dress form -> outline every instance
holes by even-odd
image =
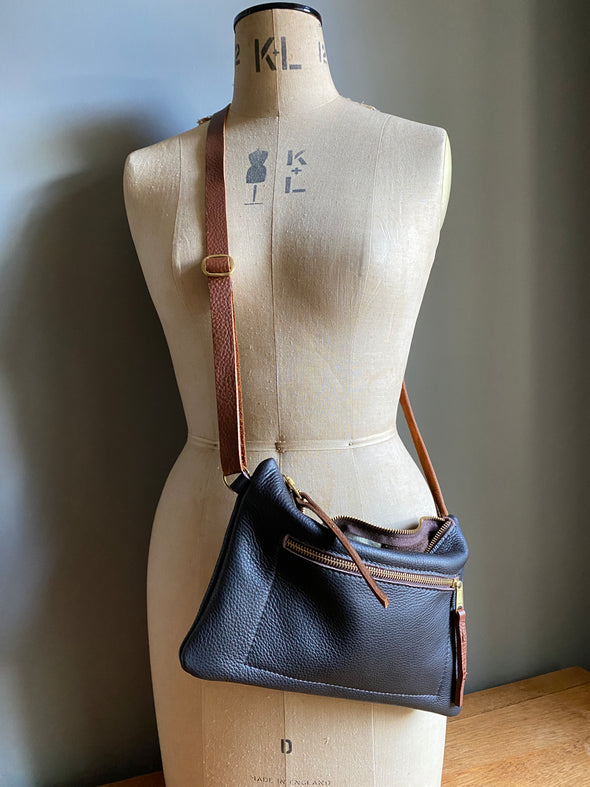
[[[436,513],[427,483],[395,431],[397,402],[417,316],[435,252],[451,184],[447,134],[442,129],[383,114],[340,96],[331,82],[320,23],[311,13],[279,7],[251,13],[236,24],[236,70],[233,97],[226,124],[226,178],[230,250],[237,264],[233,275],[249,468],[270,455],[332,515],[344,513],[394,528],[415,525],[421,515]],[[222,482],[219,460],[208,290],[199,266],[204,252],[204,150],[206,123],[130,155],[125,166],[125,198],[130,227],[150,293],[163,324],[187,418],[188,439],[162,491],[151,535],[147,588],[150,655],[159,735],[167,787],[313,783],[344,787],[439,784],[446,722],[443,716],[388,706],[201,681],[181,671],[177,650],[195,615],[213,568],[235,498]]]

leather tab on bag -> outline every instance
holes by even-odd
[[[308,508],[314,512],[335,535],[352,559],[368,586],[385,609],[389,604],[389,598],[375,581],[358,553],[344,533],[336,523],[305,492],[298,492],[298,497],[295,499],[299,509]]]
[[[461,608],[454,610],[456,654],[456,679],[454,703],[460,708],[463,703],[464,690],[467,671],[467,643],[466,620],[466,615],[465,608]]]

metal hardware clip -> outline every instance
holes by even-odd
[[[235,268],[235,262],[231,255],[227,254],[209,254],[202,259],[201,266],[202,272],[209,277],[225,277],[231,275]],[[207,270],[207,260],[211,258],[218,258],[223,257],[229,259],[229,270],[222,272],[211,272]]]

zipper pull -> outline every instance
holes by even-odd
[[[296,498],[300,498],[301,496],[299,491],[295,485],[295,483],[291,477],[283,473],[283,477],[288,488],[294,494]]]
[[[375,596],[385,609],[389,604],[389,598],[375,581],[362,559],[338,525],[311,499],[307,493],[303,492],[297,492],[298,496],[296,503],[300,509],[308,508],[314,512],[334,534],[338,539],[356,565],[365,581]]]
[[[461,579],[455,579],[455,609],[453,614],[454,618],[456,656],[456,670],[455,693],[454,703],[460,708],[463,703],[464,690],[467,671],[467,643],[466,620],[466,613],[464,608],[463,585]]]

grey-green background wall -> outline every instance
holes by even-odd
[[[85,2],[27,0],[4,6],[0,29],[2,60],[0,222],[0,427],[1,548],[0,553],[0,785],[91,786],[158,768],[159,757],[149,672],[145,604],[146,563],[152,517],[165,477],[184,441],[184,420],[163,335],[146,290],[127,229],[121,190],[123,162],[129,151],[185,130],[232,99],[233,16],[247,5],[235,1],[141,0]],[[449,210],[414,340],[406,379],[450,507],[459,515],[471,546],[466,595],[470,624],[470,691],[573,664],[590,665],[587,625],[587,364],[589,123],[588,102],[589,4],[572,0],[323,0],[320,5],[333,76],[340,93],[390,113],[447,128],[452,145],[454,170]]]

